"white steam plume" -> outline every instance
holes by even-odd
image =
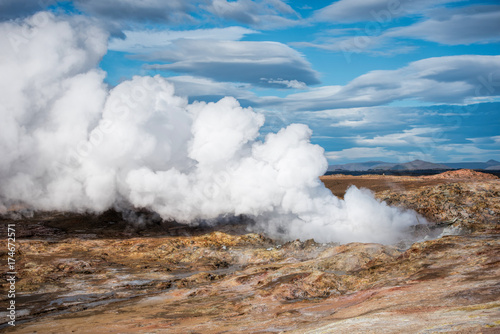
[[[374,199],[371,192],[350,188],[343,200],[336,199],[318,178],[328,167],[321,147],[310,143],[311,130],[306,125],[294,124],[274,134],[269,134],[263,142],[256,139],[265,117],[247,108],[242,108],[234,98],[227,97],[216,103],[187,103],[186,99],[174,96],[174,86],[161,77],[135,77],[109,90],[103,82],[105,73],[97,67],[106,50],[107,35],[83,18],[58,18],[49,13],[42,12],[23,20],[0,23],[0,158],[0,210],[21,202],[36,209],[74,211],[102,211],[114,206],[129,205],[153,210],[164,218],[186,223],[202,219],[207,220],[229,215],[247,215],[253,217],[271,236],[283,231],[288,238],[313,238],[320,242],[335,241],[360,241],[391,242],[399,238],[407,227],[417,223],[416,214],[390,207]]]

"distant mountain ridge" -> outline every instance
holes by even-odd
[[[400,171],[423,170],[437,170],[460,169],[465,169],[500,170],[500,162],[495,160],[490,160],[486,162],[474,162],[452,163],[434,163],[421,160],[415,160],[407,163],[395,163],[380,161],[372,161],[357,163],[353,163],[334,165],[329,166],[328,171]]]

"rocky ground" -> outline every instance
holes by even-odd
[[[118,213],[108,212],[100,216],[56,213],[33,213],[21,210],[11,212],[1,217],[4,236],[7,224],[15,224],[17,240],[16,327],[7,326],[7,313],[0,314],[5,332],[34,333],[356,333],[500,333],[500,179],[461,172],[435,177],[361,176],[324,176],[323,181],[334,193],[341,195],[350,184],[369,187],[375,191],[378,198],[394,205],[416,210],[432,223],[413,228],[409,233],[417,242],[404,241],[394,245],[353,243],[344,245],[316,243],[312,240],[281,242],[245,230],[248,223],[244,218],[215,227],[203,226],[189,227],[159,220],[147,213],[137,213],[127,222]],[[6,245],[2,245],[1,262],[7,263]],[[7,293],[2,293],[2,304],[7,305]]]

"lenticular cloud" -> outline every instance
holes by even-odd
[[[302,239],[313,238],[319,241],[362,241],[391,242],[397,239],[407,227],[417,222],[415,213],[390,207],[374,199],[369,191],[349,188],[344,201],[334,197],[317,178],[326,171],[327,162],[320,147],[310,143],[311,130],[305,125],[293,124],[275,133],[268,134],[263,142],[257,139],[265,118],[250,108],[242,108],[234,98],[226,97],[215,103],[196,102],[189,105],[186,99],[175,95],[173,85],[161,77],[135,77],[110,89],[103,81],[105,73],[97,67],[106,50],[108,35],[82,18],[58,18],[49,13],[41,12],[23,21],[13,21],[0,24],[0,118],[0,209],[4,210],[17,203],[43,210],[90,211],[100,212],[109,208],[128,206],[153,210],[164,218],[186,223],[203,220],[215,220],[219,217],[245,215],[251,217],[269,234]]]

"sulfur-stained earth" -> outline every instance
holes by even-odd
[[[247,231],[248,222],[243,218],[216,226],[186,226],[160,220],[149,213],[136,213],[125,221],[120,214],[109,212],[100,215],[68,214],[53,212],[35,213],[25,210],[11,211],[1,217],[4,236],[8,224],[16,224],[16,327],[8,326],[6,306],[1,309],[2,331],[21,333],[443,333],[500,333],[500,180],[462,172],[440,177],[352,176],[323,177],[323,182],[339,196],[351,184],[372,188],[379,199],[394,205],[416,210],[430,222],[408,231],[409,239],[394,245],[353,243],[347,244],[318,244],[312,240],[283,242]],[[7,264],[7,249],[4,240],[0,251],[2,263]],[[8,289],[6,269],[2,276],[4,292]],[[2,293],[2,305],[8,305],[7,293]]]

